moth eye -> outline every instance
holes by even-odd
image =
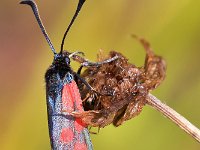
[[[67,57],[66,56],[65,61],[68,66],[70,64],[70,60],[69,57]]]

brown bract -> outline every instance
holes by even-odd
[[[80,118],[87,124],[96,127],[104,127],[112,123],[115,126],[119,126],[124,122],[136,116],[141,112],[143,107],[146,103],[146,96],[148,95],[149,91],[154,89],[164,80],[165,76],[166,66],[165,62],[161,57],[154,54],[148,43],[143,39],[136,38],[141,42],[144,47],[146,51],[146,57],[144,67],[137,67],[133,64],[129,63],[127,58],[121,54],[115,51],[111,51],[107,57],[103,57],[101,53],[98,57],[99,61],[102,61],[106,59],[111,58],[117,55],[119,56],[119,58],[109,63],[104,64],[98,67],[91,67],[85,70],[81,76],[99,93],[97,93],[89,90],[86,86],[82,85],[80,89],[81,94],[84,102],[84,107],[86,111],[80,113],[74,112],[73,115]]]

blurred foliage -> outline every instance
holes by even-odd
[[[196,0],[167,0],[163,1],[155,0],[105,0],[97,1],[87,0],[79,16],[68,35],[64,48],[71,51],[82,50],[88,59],[95,61],[99,49],[103,49],[107,53],[111,50],[115,50],[121,52],[129,58],[130,62],[134,63],[140,66],[144,64],[144,51],[141,45],[129,36],[133,33],[143,37],[149,41],[156,53],[162,56],[166,59],[168,65],[166,81],[153,93],[155,95],[188,119],[198,127],[200,127],[200,103],[199,99],[200,95],[200,69],[199,65],[200,47],[199,41],[200,37],[200,1]],[[18,1],[14,0],[12,2],[3,0],[0,6],[0,50],[1,48],[0,63],[1,70],[0,79],[0,117],[1,121],[0,128],[0,144],[2,150],[39,150],[50,149],[47,125],[45,91],[44,74],[46,69],[50,64],[53,56],[44,38],[41,33],[30,8],[26,6],[18,5]],[[198,150],[200,146],[197,142],[170,121],[148,106],[146,106],[141,114],[137,117],[116,128],[111,125],[100,130],[100,133],[96,135],[91,135],[95,150],[123,149],[150,150],[166,150],[170,149],[177,150]],[[41,16],[48,32],[58,52],[63,34],[75,10],[78,0],[43,1],[37,1]],[[77,63],[72,63],[75,71],[78,65]],[[94,127],[92,131],[98,131]]]

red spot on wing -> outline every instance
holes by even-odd
[[[74,150],[87,150],[87,147],[85,143],[75,143],[74,148]]]
[[[70,113],[74,111],[80,112],[84,111],[82,104],[82,101],[80,95],[79,90],[75,81],[70,82],[72,83],[68,83],[64,85],[62,92],[62,111]],[[74,126],[70,126],[70,128],[66,128],[62,129],[60,136],[60,138],[61,142],[66,143],[73,142],[75,139],[74,150],[87,150],[87,146],[86,143],[82,143],[81,141],[85,141],[85,139],[78,141],[77,142],[76,136],[77,133],[80,134],[86,126],[87,125],[83,123],[81,119],[75,118],[75,119],[71,121],[74,121]],[[76,135],[75,132],[74,134],[72,129],[74,129],[76,131]]]
[[[71,89],[71,85],[69,84],[65,84],[67,85],[64,85],[62,92],[62,101],[63,111],[67,112],[71,112],[74,111],[74,99],[72,97]]]
[[[71,113],[69,112],[76,111],[83,111],[82,101],[80,95],[78,88],[75,81],[70,82],[72,83],[66,83],[68,84],[64,85],[62,92],[62,99],[63,111],[67,112]]]
[[[73,96],[75,97],[73,97],[75,101],[76,110],[74,110],[80,112],[84,111],[82,104],[82,102],[78,88],[75,82],[76,81],[72,81],[71,86],[72,84]],[[87,125],[83,123],[81,119],[76,118],[75,121],[74,126],[75,124],[75,129],[78,133],[82,132],[82,131],[86,126]]]
[[[75,101],[76,111],[80,111],[78,112],[83,111],[83,107],[81,97],[79,91],[79,90],[75,81],[73,81],[71,82],[73,95],[75,97],[73,97]]]
[[[60,135],[60,141],[63,143],[68,144],[66,143],[72,142],[73,138],[74,138],[74,134],[72,130],[69,128],[63,128]]]

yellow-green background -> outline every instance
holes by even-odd
[[[121,52],[129,58],[130,62],[135,63],[140,66],[144,61],[144,51],[141,45],[129,36],[133,33],[146,38],[150,42],[156,53],[163,56],[167,62],[167,77],[163,84],[156,90],[152,93],[169,105],[188,119],[199,128],[200,126],[200,0],[91,0],[87,0],[79,16],[67,38],[65,48],[72,52],[79,50],[85,52],[87,58],[94,61],[99,49],[103,49],[106,53],[111,50],[115,50]],[[50,149],[48,135],[46,110],[45,89],[44,74],[47,68],[51,64],[53,56],[52,53],[40,31],[31,10],[28,6],[19,5],[17,0],[2,0],[0,4],[0,97],[0,149],[5,150],[43,150]],[[99,134],[91,136],[95,149],[98,150],[122,149],[127,150],[131,149],[136,150],[200,150],[200,144],[193,139],[174,124],[158,112],[147,106],[146,106],[141,114],[137,117],[115,129],[112,125],[100,130]],[[59,51],[61,39],[77,4],[77,0],[45,0],[41,1],[37,0],[41,16],[48,32],[58,52]],[[74,69],[78,68],[75,64]]]

